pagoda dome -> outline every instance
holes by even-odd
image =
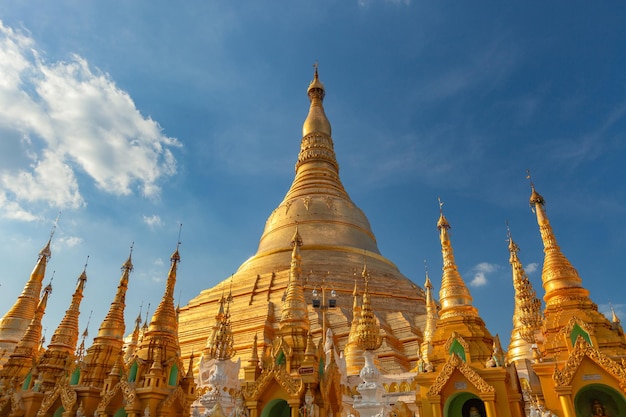
[[[271,344],[278,333],[278,325],[281,315],[282,299],[288,285],[294,230],[298,230],[303,242],[301,248],[302,278],[312,334],[316,340],[322,337],[322,311],[311,306],[311,290],[325,287],[327,296],[333,289],[337,296],[337,308],[327,310],[327,325],[332,329],[338,349],[343,350],[347,343],[353,316],[353,291],[356,279],[357,288],[364,289],[361,276],[354,273],[366,264],[370,272],[369,291],[372,308],[385,334],[385,341],[378,353],[383,369],[392,372],[405,372],[413,368],[417,361],[417,353],[425,318],[425,292],[401,273],[392,261],[381,255],[368,219],[350,198],[339,179],[339,166],[336,159],[330,125],[323,108],[324,88],[316,72],[314,79],[307,90],[311,106],[303,125],[303,135],[292,185],[276,209],[269,215],[255,255],[244,262],[233,276],[213,288],[204,290],[180,310],[179,333],[182,354],[184,358],[204,349],[211,330],[206,324],[206,317],[213,317],[218,310],[224,286],[232,286],[231,322],[237,355],[244,361],[251,357],[253,336],[258,335],[260,351]]]

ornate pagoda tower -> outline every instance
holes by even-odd
[[[37,262],[21,294],[8,312],[0,320],[0,366],[6,362],[25,333],[35,314],[37,308],[48,261],[51,256],[51,252],[50,247],[53,234],[52,232],[50,238],[39,254]]]
[[[366,263],[374,278],[369,283],[371,303],[385,332],[382,347],[377,351],[381,369],[386,372],[405,372],[415,367],[425,313],[425,295],[423,290],[403,275],[394,264],[379,252],[374,234],[365,215],[351,200],[339,179],[339,166],[335,155],[330,123],[324,111],[323,102],[326,90],[319,78],[317,68],[307,91],[310,102],[309,112],[304,122],[294,180],[284,199],[268,218],[255,255],[243,263],[232,277],[231,323],[237,355],[244,364],[251,360],[253,338],[257,335],[259,352],[264,352],[281,333],[281,312],[282,298],[289,286],[292,248],[290,244],[296,226],[306,242],[301,251],[304,285],[302,296],[306,306],[306,320],[316,341],[322,338],[323,317],[325,313],[327,326],[331,329],[338,349],[345,350],[353,317],[353,271]],[[205,290],[180,309],[179,333],[183,358],[203,350],[210,331],[206,324],[206,317],[212,317],[218,308],[224,283]],[[337,295],[337,308],[325,310],[311,308],[311,290],[322,285],[322,276],[328,289],[334,289]],[[393,296],[394,304],[387,302]]]
[[[441,307],[438,319],[432,316],[435,326],[434,332],[431,324],[428,335],[432,349],[424,360],[429,362],[419,365],[416,380],[419,387],[415,397],[420,417],[437,417],[459,415],[477,415],[489,417],[520,417],[524,415],[521,404],[521,395],[513,367],[505,368],[497,336],[493,338],[473,304],[470,292],[457,268],[449,233],[450,225],[443,213],[440,202],[440,215],[437,225],[442,249],[443,271],[439,296]]]
[[[536,216],[544,248],[544,262],[542,272],[545,305],[542,331],[538,341],[541,359],[532,365],[539,378],[546,408],[553,410],[562,410],[565,417],[572,417],[580,415],[626,415],[626,340],[622,331],[598,310],[597,305],[589,298],[589,292],[582,284],[582,280],[577,271],[560,249],[545,209],[545,201],[531,182],[530,204]],[[596,414],[599,406],[605,414]]]

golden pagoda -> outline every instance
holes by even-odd
[[[443,271],[439,296],[441,307],[438,320],[431,311],[431,320],[435,321],[435,330],[429,338],[433,350],[428,352],[426,366],[419,366],[416,380],[418,387],[416,394],[416,404],[421,417],[463,416],[502,417],[523,417],[521,393],[514,374],[514,368],[504,366],[497,336],[493,338],[473,304],[470,292],[457,268],[449,233],[450,225],[443,213],[442,205],[440,201],[440,215],[437,225],[441,244],[443,263]],[[429,303],[432,309],[433,300],[429,296]]]
[[[40,294],[48,260],[51,256],[51,251],[50,246],[54,231],[54,228],[48,241],[39,253],[37,262],[21,294],[8,312],[0,320],[0,366],[6,362],[29,326],[37,308],[40,298]]]
[[[509,259],[515,296],[509,352],[503,352],[498,335],[492,336],[475,306],[469,289],[458,270],[442,202],[437,224],[443,263],[438,303],[427,272],[424,291],[401,274],[393,263],[381,255],[367,218],[350,199],[339,178],[339,166],[334,153],[330,124],[322,106],[326,91],[316,70],[307,91],[311,106],[304,123],[294,180],[283,201],[269,216],[256,254],[241,265],[235,274],[213,288],[204,290],[179,310],[173,303],[180,255],[178,245],[172,256],[164,293],[151,319],[138,317],[132,333],[125,338],[124,310],[132,265],[131,256],[125,261],[115,296],[90,348],[85,349],[86,330],[77,350],[79,309],[86,280],[86,270],[80,275],[70,306],[45,350],[41,338],[41,321],[49,300],[50,285],[40,294],[50,249],[50,240],[41,252],[33,273],[14,305],[0,321],[0,417],[197,417],[209,383],[216,389],[202,415],[240,417],[344,417],[353,411],[365,415],[437,417],[546,417],[626,416],[626,337],[614,310],[611,320],[599,312],[575,268],[560,250],[544,207],[544,200],[531,183],[530,203],[536,215],[545,252],[542,275],[544,310],[518,256],[519,248],[508,232]],[[364,289],[359,301],[356,269],[363,266]],[[325,303],[325,289],[332,290],[333,305]],[[198,364],[194,364],[194,352],[203,352]],[[225,299],[224,286],[231,286]]]
[[[355,268],[366,263],[374,278],[369,283],[371,302],[386,333],[378,354],[381,368],[389,372],[409,371],[416,365],[425,310],[424,291],[403,275],[393,263],[380,254],[374,234],[366,217],[350,198],[339,179],[339,165],[335,156],[330,123],[324,111],[325,86],[320,82],[317,69],[307,91],[310,102],[309,112],[304,122],[300,150],[295,168],[295,178],[284,199],[268,218],[255,255],[243,263],[232,277],[231,323],[237,355],[244,364],[251,359],[253,338],[257,335],[259,352],[264,352],[283,333],[282,296],[289,290],[292,247],[289,243],[296,228],[307,244],[300,248],[304,283],[299,302],[303,302],[302,327],[307,320],[315,340],[321,340],[324,314],[339,350],[346,348],[351,324],[354,320],[352,307],[353,273]],[[204,349],[210,330],[206,325],[206,317],[213,316],[220,302],[223,283],[205,290],[180,309],[179,333],[183,358]],[[311,307],[311,291],[322,286],[322,279],[337,293],[337,309],[315,309]],[[304,344],[306,334],[302,331],[299,344]],[[394,298],[394,304],[388,303],[388,298]]]
[[[595,412],[594,404],[602,408],[606,416],[626,416],[626,340],[623,333],[606,317],[598,311],[598,307],[589,297],[589,291],[583,287],[581,277],[560,249],[545,209],[545,201],[531,182],[530,204],[536,216],[544,248],[544,262],[542,272],[545,308],[543,313],[544,317],[538,348],[542,359],[532,366],[540,381],[545,407],[551,410],[563,410],[563,417],[573,417]]]

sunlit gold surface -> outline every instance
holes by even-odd
[[[12,307],[3,317],[0,321],[0,366],[7,360],[26,331],[35,313],[37,307],[48,260],[51,255],[50,245],[51,241],[50,239],[39,253],[38,260],[21,294]]]
[[[377,353],[383,369],[391,371],[407,371],[415,366],[425,312],[424,291],[402,275],[394,264],[380,254],[368,220],[361,210],[352,202],[339,179],[338,164],[335,157],[330,126],[323,109],[324,87],[316,76],[309,88],[310,110],[303,126],[303,136],[296,166],[295,178],[284,199],[268,218],[255,255],[242,264],[232,278],[231,324],[234,332],[235,348],[244,362],[250,357],[253,337],[258,334],[259,352],[263,351],[277,337],[282,303],[281,299],[288,285],[292,249],[289,243],[296,227],[303,241],[300,251],[309,321],[316,340],[321,337],[322,313],[312,309],[310,293],[314,286],[320,286],[324,275],[327,287],[336,291],[338,295],[337,308],[326,311],[328,325],[333,331],[340,350],[346,346],[350,325],[353,321],[352,308],[353,270],[367,264],[372,276],[369,286],[372,307],[386,332],[389,343],[385,343]],[[192,350],[201,351],[204,347],[210,331],[207,321],[217,310],[222,288],[221,284],[211,289],[204,290],[181,309],[179,327],[182,355],[187,358]]]
[[[572,348],[569,338],[569,334],[564,334],[566,326],[574,320],[584,323],[593,331],[592,339],[595,339],[596,346],[606,354],[615,355],[626,355],[626,342],[612,326],[609,320],[599,311],[597,306],[589,297],[589,291],[582,286],[582,280],[577,271],[561,251],[545,210],[545,201],[532,184],[530,203],[536,215],[544,248],[544,261],[542,273],[545,307],[544,313],[543,344],[544,355],[551,358],[564,359]]]
[[[532,346],[537,342],[536,337],[541,328],[542,323],[541,304],[530,282],[518,257],[519,248],[509,234],[509,240],[510,262],[512,270],[513,284],[515,291],[515,304],[513,318],[513,327],[507,355],[507,362],[519,361],[525,359],[532,360],[533,356]]]
[[[432,350],[429,354],[428,358],[436,370],[447,361],[450,355],[449,346],[453,339],[461,340],[466,352],[467,361],[475,365],[483,366],[486,360],[492,356],[493,339],[478,311],[472,304],[471,294],[458,270],[454,257],[452,245],[449,234],[450,224],[441,211],[437,224],[440,236],[443,264],[443,268],[440,295],[441,310],[432,337]]]

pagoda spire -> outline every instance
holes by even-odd
[[[544,247],[544,261],[542,275],[543,286],[545,290],[544,300],[546,304],[546,308],[553,305],[560,304],[562,296],[566,295],[570,297],[579,297],[588,298],[589,292],[582,285],[582,280],[577,271],[561,251],[545,210],[545,200],[535,189],[534,185],[531,181],[531,189],[530,204],[531,208],[536,215]]]
[[[442,284],[440,290],[440,302],[441,306],[440,319],[450,316],[459,315],[478,316],[478,312],[472,304],[472,298],[468,289],[459,272],[455,261],[449,233],[451,227],[443,212],[443,203],[439,199],[440,214],[437,226],[439,232],[442,250],[443,266]]]
[[[542,324],[541,302],[537,297],[520,260],[518,256],[519,248],[512,238],[511,233],[507,225],[507,229],[510,257],[509,262],[512,269],[512,274],[513,284],[515,291],[515,301],[513,319],[513,327],[507,355],[507,362],[513,362],[525,359],[532,360],[532,346],[537,342],[536,337],[541,328]]]
[[[430,346],[436,327],[439,316],[436,303],[433,296],[433,286],[429,277],[427,269],[426,271],[426,278],[424,286],[426,294],[426,307],[427,311],[426,316],[426,322],[423,334],[423,341],[420,348],[421,357],[423,358],[424,362],[428,363],[428,357]]]
[[[611,355],[626,355],[626,342],[605,316],[598,311],[598,307],[589,297],[589,292],[582,284],[582,280],[577,271],[561,251],[545,210],[545,200],[535,189],[531,180],[531,189],[530,204],[531,208],[536,215],[544,248],[544,261],[542,273],[542,281],[545,292],[544,299],[545,303],[543,332],[544,338],[544,357],[553,357],[557,360],[565,359],[573,347],[573,342],[569,343],[566,338],[560,336],[564,329],[573,329],[568,332],[573,338],[574,330],[586,333],[592,345],[596,346],[601,352]]]
[[[364,351],[360,346],[358,342],[358,332],[359,318],[361,314],[361,308],[358,301],[357,278],[357,273],[355,268],[354,273],[354,288],[352,294],[353,299],[352,318],[348,337],[348,341],[344,350],[347,374],[350,375],[358,375],[364,363],[363,355]]]
[[[306,335],[309,330],[309,324],[308,313],[302,285],[302,263],[300,249],[303,243],[302,239],[298,231],[297,225],[291,242],[292,248],[291,264],[290,268],[288,285],[286,291],[281,313],[280,326],[282,334],[289,334],[296,330],[302,332]]]
[[[208,346],[206,350],[209,358],[224,361],[231,359],[235,355],[233,334],[230,321],[230,304],[232,301],[232,296],[230,290],[228,295],[225,300],[224,297],[220,301],[220,306],[218,314],[216,317],[216,324]],[[224,302],[228,303],[225,310],[224,308]]]
[[[133,244],[131,245],[130,253],[127,259],[123,264],[121,268],[122,274],[118,285],[117,290],[108,312],[101,324],[97,335],[94,339],[92,346],[88,348],[84,360],[86,365],[84,373],[81,380],[81,385],[98,388],[102,388],[110,370],[115,364],[124,344],[124,338],[125,324],[124,320],[125,302],[125,298],[128,287],[130,274],[133,270],[132,257]]]
[[[36,310],[35,315],[32,320],[23,337],[18,343],[14,351],[10,356],[8,360],[0,370],[0,379],[4,380],[6,386],[6,381],[15,378],[16,381],[21,381],[38,361],[40,352],[40,342],[42,335],[42,319],[44,315],[49,296],[52,291],[52,286],[49,284],[44,288],[43,293]]]
[[[151,319],[150,323],[143,336],[142,342],[140,344],[140,350],[145,347],[154,343],[167,344],[171,346],[175,346],[175,350],[178,350],[178,339],[177,335],[178,323],[176,316],[176,310],[174,304],[174,291],[177,274],[177,267],[180,260],[179,247],[180,241],[170,258],[171,264],[166,283],[165,292]]]
[[[360,316],[357,329],[357,342],[362,349],[366,351],[373,351],[379,348],[382,343],[382,338],[380,334],[380,327],[375,317],[371,304],[369,292],[369,283],[370,275],[365,264],[361,275],[364,281],[364,287],[363,298]]]
[[[279,325],[279,329],[282,340],[289,345],[293,353],[287,362],[287,369],[298,369],[302,363],[306,349],[307,342],[307,338],[310,328],[307,306],[304,295],[302,280],[302,263],[300,249],[303,243],[297,227],[291,241],[292,251],[289,278],[283,301]]]
[[[68,367],[74,361],[76,348],[79,335],[79,323],[80,305],[83,298],[83,293],[87,279],[86,271],[87,263],[77,281],[77,284],[71,300],[70,305],[59,325],[52,336],[47,349],[42,356],[37,366],[38,373],[43,385],[40,389],[42,391],[47,391],[52,389],[60,376],[65,372],[69,371]]]
[[[58,217],[57,217],[47,242],[43,248],[39,251],[37,262],[22,292],[12,307],[0,320],[0,353],[0,366],[4,363],[22,338],[35,314],[39,302],[39,298],[42,288],[42,284],[45,274],[47,264],[51,256],[51,244],[56,228]]]

